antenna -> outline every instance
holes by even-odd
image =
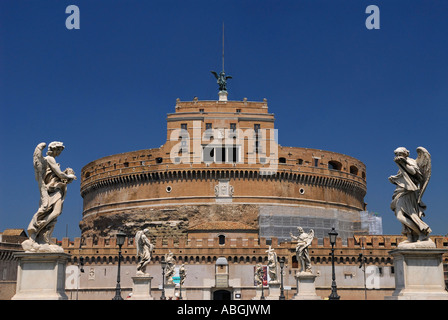
[[[223,23],[222,38],[222,70],[224,73],[224,21]]]

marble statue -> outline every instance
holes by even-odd
[[[173,277],[175,273],[175,263],[174,259],[173,254],[170,250],[168,254],[165,254],[165,261],[167,264],[166,266],[165,277],[168,284],[172,284],[173,282]]]
[[[278,265],[278,261],[276,252],[269,245],[269,249],[266,251],[268,254],[268,262],[267,266],[270,279],[269,283],[277,283],[278,281],[278,271],[277,273]]]
[[[409,157],[409,151],[403,147],[399,147],[394,152],[395,156],[394,161],[398,166],[399,170],[396,176],[389,176],[389,181],[396,185],[391,204],[391,208],[395,213],[396,218],[402,223],[403,227],[402,233],[408,238],[399,244],[399,246],[418,247],[434,246],[433,242],[428,238],[431,231],[430,227],[421,219],[425,216],[424,210],[427,208],[421,199],[427,187],[431,174],[431,157],[428,151],[422,147],[417,148],[418,159],[413,159]]]
[[[301,227],[297,227],[299,234],[298,236],[294,236],[291,232],[290,235],[293,241],[297,241],[296,249],[296,253],[297,261],[300,262],[302,272],[312,272],[310,255],[309,254],[309,247],[311,244],[314,237],[314,231],[312,228],[309,233],[305,233]]]
[[[255,267],[254,279],[255,281],[256,286],[261,286],[263,282],[263,266],[261,264],[257,264]]]
[[[147,275],[146,270],[146,265],[150,262],[154,248],[154,245],[150,241],[148,237],[149,229],[145,229],[143,230],[137,231],[135,238],[135,242],[137,250],[137,255],[139,259],[139,262],[137,266],[137,275]]]
[[[183,263],[179,269],[180,284],[183,285],[185,280],[187,272],[186,274],[186,271],[185,266]]]
[[[55,158],[61,154],[65,147],[62,142],[54,141],[49,144],[46,158],[43,155],[43,150],[46,146],[46,143],[39,143],[35,149],[33,156],[33,162],[36,181],[37,179],[40,195],[39,208],[32,218],[27,229],[29,238],[22,243],[23,249],[27,252],[64,252],[61,247],[51,242],[51,236],[58,218],[62,212],[64,200],[67,192],[67,185],[77,178],[71,168],[61,171],[60,167]]]

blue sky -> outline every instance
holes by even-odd
[[[382,215],[384,234],[399,234],[402,228],[389,207],[394,187],[387,178],[397,172],[392,150],[400,146],[406,146],[415,158],[417,146],[425,146],[432,155],[433,175],[423,199],[427,205],[426,220],[436,234],[448,234],[448,211],[446,207],[448,172],[447,124],[448,114],[448,1],[309,0],[305,1],[230,0],[226,1],[204,0],[49,1],[1,0],[0,8],[0,231],[9,228],[26,228],[38,205],[39,196],[32,164],[32,153],[39,142],[63,141],[67,148],[58,159],[63,168],[72,166],[79,178],[82,167],[91,161],[112,154],[161,146],[166,140],[166,114],[173,112],[176,98],[187,101],[196,96],[203,100],[217,99],[217,84],[209,70],[221,70],[221,31],[225,22],[225,70],[234,78],[228,82],[229,100],[268,100],[269,111],[275,114],[280,145],[322,149],[351,155],[367,165],[367,208]],[[68,194],[54,234],[57,238],[80,236],[78,224],[82,217],[82,202],[79,179],[69,186]],[[65,27],[66,7],[73,4],[80,8],[80,30],[69,30]],[[380,30],[369,30],[365,27],[366,7],[373,4],[380,8]]]

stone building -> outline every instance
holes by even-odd
[[[282,241],[288,240],[290,232],[300,225],[306,228],[313,228],[320,243],[332,227],[336,228],[343,239],[353,236],[361,227],[360,212],[365,210],[364,197],[366,193],[366,167],[362,162],[350,156],[334,152],[300,147],[286,147],[278,145],[274,114],[268,111],[267,101],[253,102],[244,99],[240,101],[228,101],[226,95],[220,95],[219,101],[201,101],[196,98],[192,101],[176,101],[175,112],[167,115],[167,139],[160,148],[126,152],[95,160],[83,167],[81,174],[81,195],[83,199],[83,216],[80,226],[83,236],[108,236],[119,229],[133,235],[138,229],[149,228],[153,238],[166,236],[185,237],[189,227],[205,222],[216,221],[238,221],[259,230],[260,236],[267,238],[275,237]]]
[[[299,269],[295,253],[295,244],[291,242],[279,243],[277,237],[270,240],[258,237],[258,233],[250,227],[219,222],[214,226],[211,222],[193,227],[187,238],[155,238],[155,249],[151,261],[147,267],[147,271],[152,277],[151,293],[154,299],[160,299],[162,282],[161,262],[167,252],[172,251],[178,269],[184,263],[188,275],[182,288],[182,298],[189,300],[207,300],[227,298],[234,300],[249,300],[255,297],[254,268],[257,263],[267,264],[267,251],[271,246],[280,258],[285,257],[284,277],[285,297],[290,300],[297,291],[297,284],[294,276]],[[395,288],[393,259],[389,254],[405,237],[393,235],[362,235],[346,239],[346,244],[338,237],[335,247],[335,265],[338,293],[343,300],[383,300],[385,296],[390,296]],[[73,242],[64,237],[61,244],[66,252],[72,255],[67,272],[66,290],[70,299],[110,299],[114,296],[118,261],[116,241],[114,237],[100,238],[76,238]],[[331,293],[331,275],[332,269],[330,255],[331,247],[328,236],[320,245],[316,237],[309,249],[313,271],[316,276],[316,293],[324,299]],[[123,299],[131,292],[133,287],[132,278],[136,273],[137,260],[134,239],[130,236],[122,247],[123,261],[121,265],[121,285]],[[448,237],[436,236],[432,238],[438,248],[448,248]],[[448,285],[448,255],[445,254],[443,260],[445,271],[445,280]],[[360,268],[359,257],[361,253],[366,258],[364,268]],[[80,273],[80,257],[83,257],[83,273]],[[268,295],[269,286],[265,286],[265,294]],[[223,272],[226,277],[218,278]],[[174,293],[179,293],[179,285]],[[175,295],[167,298],[177,299]]]

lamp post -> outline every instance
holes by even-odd
[[[280,263],[281,273],[281,285],[280,290],[281,288],[279,300],[285,300],[284,290],[283,281],[283,270],[285,262],[285,258],[283,257],[282,257],[279,262]]]
[[[335,278],[334,254],[334,246],[336,242],[336,239],[338,234],[333,227],[331,231],[329,233],[330,242],[332,247],[331,251],[332,269],[332,276],[331,293],[329,297],[329,300],[338,300],[341,298],[340,297],[337,293],[337,288]]]
[[[164,288],[165,280],[165,275],[166,261],[162,260],[164,261],[161,261],[162,273],[162,294],[160,298],[162,300],[166,300],[165,291],[165,286]]]
[[[264,269],[262,265],[261,270],[261,281],[262,279],[261,288],[261,296],[260,300],[265,300],[264,292],[263,288],[264,290]]]
[[[364,296],[365,300],[367,300],[367,296],[366,279],[366,270],[365,265],[367,258],[363,256],[363,253],[360,253],[358,259],[359,264],[360,262],[359,268],[363,268],[364,278]]]
[[[123,232],[118,232],[116,235],[116,240],[118,247],[119,245],[118,258],[118,265],[117,278],[116,293],[113,299],[111,300],[124,300],[121,296],[120,276],[120,272],[121,260],[122,256],[121,255],[121,248],[124,243],[126,235],[127,234],[121,233]]]

